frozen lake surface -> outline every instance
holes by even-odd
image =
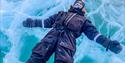
[[[30,29],[28,28],[24,28],[22,25],[23,20],[24,20],[29,17],[36,19],[45,19],[59,11],[66,11],[68,10],[70,6],[75,0],[0,0],[0,63],[25,63],[25,62],[30,56],[32,48],[41,40],[50,29],[38,28],[34,28]],[[83,33],[77,40],[77,50],[75,56],[74,54],[74,59],[75,59],[74,63],[125,63],[125,0],[86,0],[86,3],[85,1],[87,11],[86,16],[89,20],[91,20],[93,24],[97,27],[98,31],[104,35],[111,38],[113,40],[117,40],[121,43],[123,47],[123,51],[119,54],[115,54],[109,51],[107,52],[106,53],[105,48],[98,44],[93,41],[90,41]],[[53,55],[48,62],[49,63],[53,63],[53,57],[54,59]]]

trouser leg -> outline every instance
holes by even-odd
[[[42,39],[40,43],[38,43],[34,49],[33,48],[32,54],[30,58],[27,62],[28,63],[46,63],[46,62],[53,53],[55,51],[57,40],[57,38],[52,35],[47,35],[46,37]]]
[[[62,36],[61,34],[58,40],[58,41],[55,52],[55,63],[73,63],[74,60],[73,57],[75,53],[76,49],[76,42],[75,44],[76,41],[74,37],[66,33],[63,33]]]
[[[73,56],[75,52],[76,51],[73,51],[59,44],[58,43],[55,53],[55,63],[73,63],[74,59],[73,60]]]

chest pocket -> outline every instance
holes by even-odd
[[[82,27],[85,20],[86,19],[82,16],[79,16],[75,14],[71,14],[70,16],[71,17],[67,19],[65,23],[68,29],[69,29],[75,32],[80,32]]]

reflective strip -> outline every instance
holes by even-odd
[[[44,20],[42,20],[41,25],[42,23],[42,28],[44,28]]]
[[[73,14],[67,21],[66,26],[68,23],[76,14]]]
[[[85,2],[85,0],[82,0],[82,2]]]
[[[100,33],[98,34],[94,37],[94,41],[98,40],[97,39],[101,34]]]

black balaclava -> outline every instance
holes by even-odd
[[[74,4],[70,7],[69,12],[78,13],[80,15],[84,16],[85,12],[81,10],[83,9],[85,5],[83,0],[76,0]]]

